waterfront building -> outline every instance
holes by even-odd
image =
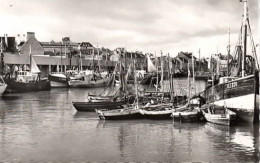
[[[134,58],[136,61],[136,65],[135,65],[137,70],[143,70],[147,71],[147,57],[141,52],[135,51],[137,52],[129,52],[124,50],[126,49],[122,48],[117,48],[110,57],[110,60],[113,61],[119,61],[120,56],[121,54],[121,61],[124,66],[125,66],[125,64],[127,69],[129,65]]]
[[[29,56],[30,54],[30,46],[31,48],[32,54],[36,63],[42,72],[40,76],[47,76],[50,72],[54,70],[57,65],[61,65],[63,70],[70,68],[79,69],[79,64],[81,59],[82,68],[85,69],[94,65],[106,65],[107,69],[108,68],[112,70],[116,63],[112,61],[108,61],[104,60],[100,61],[93,57],[90,58],[84,57],[88,55],[83,52],[83,57],[79,56],[81,55],[80,51],[85,45],[89,51],[94,49],[94,55],[97,50],[89,43],[84,42],[84,43],[72,43],[68,37],[63,38],[62,42],[53,42],[55,41],[47,42],[39,42],[36,38],[34,32],[28,32],[26,40],[20,40],[16,44],[14,36],[9,38],[6,34],[4,37],[0,37],[2,41],[3,45],[3,53],[1,57],[1,62],[0,68],[2,73],[8,72],[12,73],[17,70],[27,70],[29,66],[30,60]]]

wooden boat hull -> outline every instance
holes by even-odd
[[[173,119],[174,122],[189,123],[195,122],[199,122],[203,120],[201,114],[200,116],[199,112],[193,111],[189,112],[175,112],[171,115]]]
[[[225,117],[220,118],[222,117],[212,117],[211,115],[205,114],[204,115],[206,120],[211,123],[222,125],[230,125],[231,123],[230,124],[230,119]]]
[[[38,81],[30,83],[20,82],[14,80],[16,79],[5,79],[6,85],[7,83],[7,88],[5,89],[7,89],[11,92],[24,92],[41,91],[49,90],[51,89],[50,84],[50,82],[48,81]]]
[[[224,106],[228,109],[236,113],[239,118],[247,122],[253,123],[254,122],[259,123],[259,75],[257,70],[254,75],[251,75],[244,78],[240,78],[232,81],[216,85],[207,89],[201,94],[203,98],[208,100],[207,103],[212,104],[214,104],[220,106]]]
[[[1,95],[5,92],[7,85],[6,84],[0,84],[0,96],[3,96]]]
[[[139,110],[140,109],[118,109],[109,111],[104,111],[98,110],[96,111],[99,116],[100,119],[103,120],[121,120],[138,119],[142,119],[143,117]]]
[[[108,86],[112,84],[112,82],[111,78],[103,78],[105,79],[100,79],[95,81],[93,80],[86,81],[80,80],[69,80],[68,82],[68,86],[72,88],[91,88],[104,87]]]
[[[73,105],[77,111],[88,112],[95,112],[96,109],[107,109],[111,110],[112,109],[116,109],[123,108],[123,105],[127,104],[128,101],[115,101],[117,102],[110,101],[107,101],[103,102],[72,102]]]
[[[211,123],[222,125],[230,125],[236,122],[236,113],[225,108],[226,107],[220,106],[219,106],[211,104],[206,104],[201,107],[202,109],[203,114],[206,120]]]
[[[143,109],[140,109],[140,113],[144,116],[144,118],[148,119],[161,120],[166,120],[171,119],[171,115],[174,111],[174,109],[172,109],[172,104],[170,103],[168,104],[164,104],[154,105],[153,107],[153,105],[145,107],[145,105]]]
[[[150,111],[142,110],[140,111],[142,115],[143,115],[145,119],[161,120],[169,120],[171,119],[171,115],[173,111],[174,110],[166,111]]]
[[[57,74],[59,75],[53,74],[49,74],[48,79],[50,82],[50,86],[53,88],[64,88],[68,87],[67,78],[65,75]]]

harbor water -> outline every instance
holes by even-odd
[[[259,126],[244,124],[229,127],[219,126],[207,123],[186,123],[188,124],[175,123],[171,120],[162,121],[142,120],[110,121],[102,121],[97,117],[96,113],[91,113],[77,112],[72,105],[71,101],[85,101],[89,93],[100,93],[103,89],[98,88],[94,89],[54,89],[47,91],[28,93],[22,93],[8,94],[0,98],[0,162],[62,162],[109,161],[147,161],[180,162],[202,161],[205,162],[259,162]]]

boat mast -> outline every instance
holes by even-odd
[[[63,63],[62,56],[61,54],[61,72],[63,72],[63,64],[62,61]],[[65,45],[65,51],[64,49],[65,57],[66,59],[66,43],[67,42],[63,41]]]
[[[193,77],[193,82],[194,94],[196,94],[196,90],[195,81],[195,76],[194,63],[194,57],[192,52],[192,65],[193,75],[192,73]]]
[[[100,67],[100,58],[99,49],[97,49],[98,62],[98,66],[99,72],[101,68]]]
[[[188,105],[190,105],[190,95],[191,97],[190,90],[190,71],[189,67],[190,65],[189,60],[187,66],[188,64]]]
[[[139,107],[138,104],[139,106],[138,95],[138,87],[137,83],[136,70],[136,56],[135,54],[134,65],[134,79],[135,87],[136,101],[136,109],[140,108]]]
[[[157,57],[156,59],[156,53],[155,51],[155,56],[157,64],[156,62],[156,66],[157,70],[156,79],[156,94],[158,97],[158,91],[159,77],[159,61]]]
[[[199,54],[199,71],[201,71],[201,65],[200,52],[200,47],[198,52]]]
[[[164,96],[164,80],[163,82],[164,78],[164,72],[163,65],[164,67],[163,63],[162,50],[161,53],[161,83],[162,97],[163,100]]]
[[[243,35],[244,39],[243,37],[244,45],[244,50],[242,58],[242,77],[245,77],[246,74],[245,73],[246,56],[247,46],[247,20],[248,16],[247,7],[247,0],[243,0],[244,4],[244,8],[243,23]]]
[[[3,58],[3,54],[4,56],[3,51],[3,41],[1,37],[1,54],[0,52],[1,57],[0,55],[1,59],[0,61],[1,63],[1,69],[0,67],[1,71],[1,76],[4,72],[4,66],[3,62],[4,64]]]
[[[80,49],[80,71],[82,71],[82,53]]]
[[[229,35],[228,40],[228,45],[227,49],[228,53],[227,58],[227,77],[229,77],[229,63],[230,49],[231,48],[230,41],[230,27],[228,30],[228,37]]]
[[[258,2],[258,38],[259,36],[258,40],[259,38],[259,44],[260,42],[260,2]],[[259,55],[260,53],[260,47],[259,49]],[[260,57],[258,58],[259,60],[260,58]]]

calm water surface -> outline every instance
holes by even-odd
[[[0,161],[19,162],[38,162],[42,161],[61,162],[104,161],[153,161],[184,162],[198,161],[211,162],[259,162],[259,126],[247,125],[227,127],[216,126],[208,123],[198,124],[181,124],[170,121],[157,121],[147,120],[125,121],[100,121],[95,113],[81,113],[76,111],[71,104],[72,101],[82,101],[86,100],[87,94],[100,92],[100,89],[52,89],[51,91],[17,94],[10,94],[6,95],[0,99]]]

